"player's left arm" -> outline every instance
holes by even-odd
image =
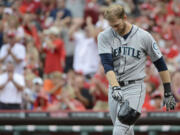
[[[148,33],[144,33],[143,37],[143,42],[147,53],[151,58],[160,75],[161,79],[163,83],[164,89],[164,103],[166,106],[167,111],[175,109],[175,107],[176,103],[174,97],[172,93],[171,86],[171,81],[169,72],[166,64],[162,54],[155,40],[154,39],[151,35],[151,34],[147,32]]]
[[[172,91],[171,88],[171,79],[170,74],[167,67],[164,59],[163,58],[162,56],[161,58],[154,62],[154,64],[156,67],[160,75],[161,79],[163,83],[164,89],[164,105],[166,105],[166,109],[167,111],[172,110],[174,110],[176,105],[176,103],[173,95],[171,91]]]

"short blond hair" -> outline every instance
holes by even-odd
[[[113,4],[111,5],[105,10],[104,15],[107,20],[112,20],[117,18],[118,19],[123,18],[125,16],[125,12],[123,7],[119,4]]]

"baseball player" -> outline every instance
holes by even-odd
[[[113,135],[134,135],[133,126],[134,122],[139,118],[144,101],[145,95],[145,86],[144,82],[145,74],[145,64],[147,55],[149,56],[157,69],[160,75],[164,88],[164,102],[166,106],[167,110],[171,110],[175,108],[176,103],[173,96],[171,92],[171,88],[170,84],[171,82],[169,73],[166,65],[162,55],[158,47],[156,42],[150,33],[140,28],[135,25],[131,24],[127,21],[127,17],[122,6],[118,4],[116,5],[112,5],[106,9],[105,13],[105,17],[108,21],[111,27],[105,30],[98,35],[98,49],[102,64],[105,70],[106,75],[109,82],[109,100],[110,114],[113,124],[114,124]]]

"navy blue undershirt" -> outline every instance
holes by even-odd
[[[112,54],[107,54],[109,53],[105,54],[100,54],[101,60],[102,63],[104,68],[106,74],[108,71],[115,69],[114,68],[113,63]],[[168,70],[167,66],[164,60],[163,55],[162,57],[157,60],[158,61],[153,62],[158,71],[159,72]]]
[[[113,62],[112,54],[108,53],[104,53],[106,54],[100,54],[101,62],[104,68],[106,74],[108,71],[109,71],[114,69]]]
[[[158,71],[159,72],[163,71],[168,70],[167,66],[164,60],[163,55],[162,57],[157,60],[158,61],[153,62]]]

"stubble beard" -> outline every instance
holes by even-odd
[[[126,23],[123,23],[123,25],[122,29],[119,30],[118,33],[121,37],[122,36],[124,35],[126,31],[126,26],[127,28]]]

